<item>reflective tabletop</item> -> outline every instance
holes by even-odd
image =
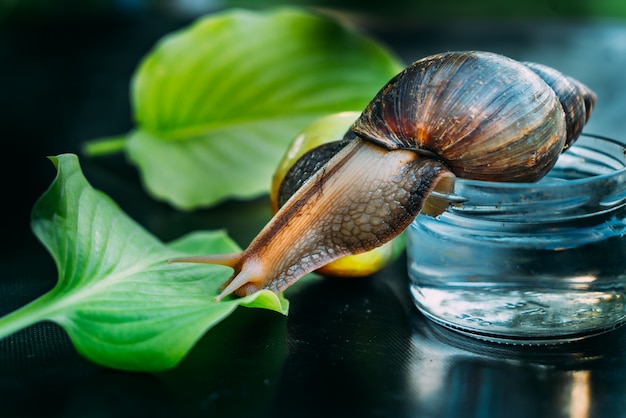
[[[2,417],[104,417],[108,416],[201,417],[471,417],[626,417],[626,327],[580,343],[535,347],[492,344],[462,336],[430,322],[417,311],[409,296],[405,257],[370,277],[359,279],[332,279],[311,275],[285,292],[291,308],[287,317],[269,311],[240,309],[208,333],[177,368],[158,374],[125,372],[97,366],[79,356],[60,326],[42,322],[0,341],[0,393]],[[46,190],[56,172],[45,156],[68,152],[80,153],[83,141],[130,130],[133,125],[128,97],[128,82],[139,60],[161,36],[188,23],[188,18],[161,15],[105,14],[51,21],[27,21],[2,28],[0,38],[4,159],[4,216],[0,284],[0,314],[6,314],[49,290],[57,280],[54,262],[29,229],[29,213],[36,199]],[[626,22],[607,20],[580,21],[514,20],[436,22],[399,25],[362,23],[364,29],[394,49],[405,63],[444,50],[480,49],[553,66],[586,83],[598,93],[598,105],[585,131],[613,137],[625,136],[626,82]],[[162,240],[169,241],[193,230],[225,228],[240,246],[245,246],[272,215],[266,196],[252,201],[230,201],[215,208],[183,213],[147,197],[134,168],[121,156],[82,160],[83,172],[92,185],[110,195],[129,215]]]

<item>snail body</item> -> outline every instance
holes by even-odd
[[[310,155],[305,159],[301,160],[303,154],[326,144],[341,141],[354,122],[359,116],[361,112],[351,111],[346,111],[323,116],[303,128],[294,138],[277,166],[273,176],[269,195],[272,210],[274,214],[301,185],[304,176],[292,169],[297,161],[321,160]],[[336,277],[364,277],[375,273],[399,257],[405,249],[405,235],[399,235],[385,244],[365,252],[342,257],[323,266],[314,272],[322,275]]]
[[[577,138],[589,116],[596,98],[588,88],[548,67],[515,61],[497,54],[476,51],[440,53],[415,62],[400,73],[381,89],[340,141],[323,145],[304,154],[287,173],[281,185],[278,212],[242,253],[196,257],[173,260],[223,264],[233,268],[234,272],[218,299],[232,293],[242,296],[263,288],[281,292],[304,275],[346,255],[362,253],[385,243],[402,232],[422,209],[429,194],[443,180],[456,176],[486,181],[532,182],[542,178],[553,166],[560,153]]]

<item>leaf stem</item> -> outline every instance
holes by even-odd
[[[7,337],[25,328],[45,320],[50,319],[51,314],[55,307],[55,294],[51,291],[10,313],[0,318],[0,339]]]
[[[124,149],[126,142],[126,135],[118,135],[120,136],[107,137],[88,141],[83,144],[82,151],[83,154],[90,157],[95,157],[120,152]]]

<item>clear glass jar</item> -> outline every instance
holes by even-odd
[[[455,179],[449,194],[434,193],[428,200],[449,202],[448,208],[438,217],[419,215],[407,231],[407,250],[411,293],[418,308],[429,318],[443,325],[472,336],[492,341],[526,344],[545,344],[577,340],[613,329],[626,323],[626,144],[606,138],[586,134],[560,157],[556,165],[543,180],[532,184],[486,182]]]

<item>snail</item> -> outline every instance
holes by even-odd
[[[217,301],[232,293],[241,297],[265,288],[279,294],[304,275],[346,255],[361,253],[381,245],[401,233],[416,217],[432,190],[455,176],[485,181],[536,182],[551,169],[559,156],[581,133],[595,103],[595,94],[581,83],[547,66],[520,62],[498,54],[480,51],[459,51],[438,54],[415,61],[388,82],[376,95],[340,141],[324,144],[304,154],[287,173],[280,187],[278,211],[245,250],[239,253],[180,258],[169,261],[221,264],[233,268],[234,274],[221,288]]]

